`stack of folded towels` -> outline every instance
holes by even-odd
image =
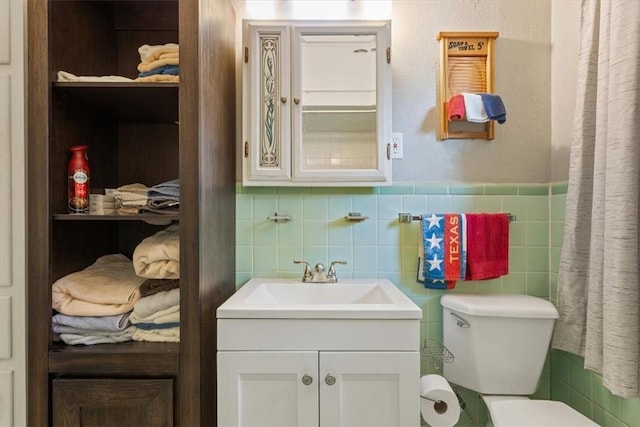
[[[114,202],[117,213],[122,215],[135,214],[142,212],[148,212],[164,214],[175,214],[179,213],[180,201],[180,191],[179,180],[175,179],[161,183],[151,187],[138,183],[123,185],[114,190],[109,190],[110,196],[114,198]]]
[[[132,260],[121,254],[113,254],[102,256],[91,266],[58,279],[52,286],[52,307],[56,312],[52,318],[52,328],[55,338],[71,345],[88,345],[129,341],[180,342],[179,269],[179,225],[172,225],[146,238],[136,247]]]
[[[92,344],[113,343],[131,340],[135,329],[128,320],[135,303],[141,298],[139,288],[145,279],[136,275],[131,260],[121,254],[111,254],[100,257],[93,264],[83,270],[69,274],[57,280],[52,287],[52,308],[57,311],[52,320],[52,328],[57,337],[66,343],[71,345],[80,344],[88,345]]]
[[[146,211],[163,214],[172,214],[179,213],[180,201],[180,189],[179,180],[177,179],[158,184],[150,188],[147,193],[147,203],[144,209]]]
[[[143,240],[136,248],[133,255],[133,263],[136,274],[146,279],[141,288],[141,298],[135,303],[131,317],[131,321],[136,327],[132,340],[137,341],[166,342],[180,342],[180,303],[179,278],[180,274],[179,253],[179,225],[171,225],[165,229]]]
[[[139,75],[136,81],[153,82],[175,82],[179,81],[179,45],[174,43],[169,43],[161,45],[152,45],[144,44],[138,48],[140,58],[140,62],[138,66]]]
[[[115,75],[95,76],[79,76],[63,70],[58,71],[57,76],[57,81],[68,82],[84,81],[87,82],[159,82],[179,82],[179,45],[174,43],[167,43],[160,45],[154,45],[144,44],[138,48],[140,62],[137,67],[138,77],[134,79],[122,76]]]
[[[174,289],[163,291],[157,291],[141,298],[135,305],[132,313],[130,319],[135,328],[132,339],[136,341],[161,342],[180,342],[180,292],[178,280],[173,280],[174,285]]]
[[[119,187],[111,192],[111,193],[115,198],[118,214],[124,215],[133,214],[137,214],[141,208],[145,207],[148,199],[147,196],[149,189],[146,185],[138,183],[134,183],[132,184],[127,184]]]
[[[90,214],[95,215],[114,215],[118,214],[115,197],[113,194],[90,194]]]

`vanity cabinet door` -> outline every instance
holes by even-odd
[[[63,427],[99,426],[104,427],[145,426],[173,426],[173,379],[55,379],[52,384],[53,404],[53,425]]]
[[[218,395],[218,427],[258,426],[303,427],[318,426],[318,351],[283,352],[251,351],[246,352],[220,351],[217,353],[218,373],[217,377]]]
[[[420,390],[419,381],[419,352],[320,352],[320,418],[322,426],[378,426],[382,427],[395,426],[420,426],[419,399]]]

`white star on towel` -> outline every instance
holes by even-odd
[[[438,260],[437,254],[436,253],[433,260],[427,260],[430,264],[429,272],[430,271],[436,270],[441,270],[440,265],[443,261],[444,260]]]
[[[437,238],[434,233],[433,232],[431,238],[427,239],[424,239],[430,243],[430,248],[428,249],[432,249],[435,247],[440,248],[440,242],[444,239],[442,238]]]
[[[443,220],[443,217],[435,216],[437,215],[433,214],[426,220],[429,222],[429,226],[428,229],[430,229],[433,227],[439,227],[439,223],[442,218]]]

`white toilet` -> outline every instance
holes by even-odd
[[[589,427],[598,425],[562,402],[543,400],[530,400],[527,396],[536,391],[548,350],[555,320],[559,317],[556,308],[548,301],[532,296],[508,294],[447,294],[440,297],[443,308],[443,344],[454,356],[453,363],[443,363],[443,375],[450,383],[475,391],[480,394],[488,409],[490,420],[487,426],[506,427]]]

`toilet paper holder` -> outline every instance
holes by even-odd
[[[437,400],[430,398],[426,396],[420,395],[421,398],[435,403],[438,404],[445,403],[441,400]]]
[[[455,357],[438,339],[432,338],[426,338],[421,346],[420,350],[421,358],[432,360],[434,364],[439,367],[441,363],[452,363]],[[420,396],[421,398],[433,402],[437,405],[445,405],[445,407],[441,409],[446,411],[446,404],[442,400],[437,400],[421,395]]]

